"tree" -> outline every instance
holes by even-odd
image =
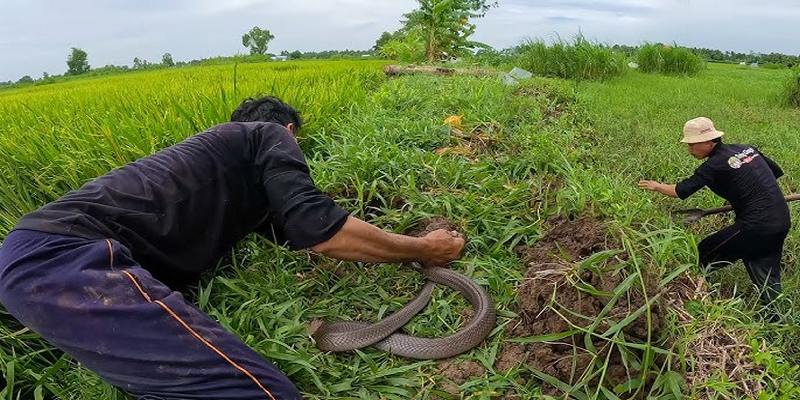
[[[404,29],[405,33],[420,32],[425,49],[425,57],[428,62],[433,62],[449,57],[456,57],[471,49],[489,47],[481,43],[470,41],[469,37],[475,32],[476,24],[469,23],[470,19],[483,17],[489,9],[497,5],[497,1],[487,0],[417,0],[421,7],[405,15]]]
[[[32,83],[35,81],[29,75],[25,75],[18,80],[17,83],[21,84],[28,83]]]
[[[380,47],[379,51],[380,55],[387,58],[404,62],[418,62],[426,59],[426,54],[421,31],[417,30],[413,30],[410,32],[401,34],[385,43]]]
[[[78,48],[71,48],[71,53],[68,57],[67,62],[68,68],[67,75],[77,75],[82,74],[89,71],[90,67],[88,61],[88,57],[87,53],[83,50]]]
[[[136,69],[146,69],[150,67],[151,63],[144,59],[140,59],[136,56],[133,61],[133,68]]]
[[[390,41],[399,37],[396,37],[402,33],[398,31],[393,33],[389,32],[383,32],[379,38],[377,39],[375,44],[372,49],[375,51],[380,51],[380,49]]]
[[[168,67],[171,67],[176,66],[171,54],[167,52],[168,53],[163,54],[162,59],[162,64]]]
[[[288,54],[289,59],[295,60],[300,59],[303,57],[303,53],[301,51],[297,50],[293,51]]]
[[[262,55],[266,54],[269,43],[274,37],[269,30],[265,30],[255,26],[251,30],[242,36],[242,45],[249,48],[251,55]]]

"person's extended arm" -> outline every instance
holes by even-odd
[[[676,184],[666,184],[655,181],[647,180],[641,180],[638,185],[642,189],[654,191],[673,198],[685,199],[710,183],[713,179],[713,169],[707,162],[696,169],[693,175],[688,178],[683,180]]]
[[[403,262],[420,261],[427,265],[441,266],[459,258],[464,245],[464,239],[456,233],[443,230],[434,231],[423,237],[413,237],[389,233],[357,218],[350,216],[339,231],[327,241],[311,247],[312,251],[340,260],[370,262]]]
[[[672,184],[666,184],[648,180],[641,180],[638,185],[641,188],[647,190],[654,191],[673,198],[678,198],[678,195],[676,191],[676,185]]]

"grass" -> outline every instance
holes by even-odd
[[[717,218],[687,229],[674,223],[662,209],[674,204],[637,190],[634,182],[643,177],[672,180],[689,173],[695,164],[676,143],[684,120],[705,113],[734,141],[752,142],[782,164],[788,175],[781,180],[786,192],[794,190],[800,114],[775,102],[784,71],[711,66],[706,74],[689,78],[632,73],[603,82],[576,83],[559,79],[536,78],[519,87],[507,87],[494,78],[416,76],[387,80],[380,71],[381,62],[300,62],[296,63],[229,65],[136,73],[0,92],[0,234],[4,235],[21,215],[108,170],[176,142],[204,128],[223,121],[242,98],[258,93],[277,94],[302,110],[309,123],[300,140],[317,184],[349,211],[384,228],[400,233],[430,215],[445,215],[464,228],[469,239],[464,258],[453,266],[487,287],[499,310],[498,327],[484,345],[459,358],[481,363],[488,372],[460,385],[465,397],[490,398],[511,392],[524,399],[542,395],[542,375],[523,366],[499,373],[493,364],[506,340],[505,327],[515,322],[515,288],[525,273],[513,249],[520,244],[533,244],[543,233],[543,221],[553,214],[591,214],[613,221],[628,259],[615,265],[635,277],[644,269],[656,274],[664,287],[683,270],[691,270],[696,260],[695,241],[723,222]],[[405,360],[368,349],[351,354],[331,355],[316,351],[306,334],[306,323],[316,318],[348,317],[375,321],[403,305],[422,285],[418,275],[397,265],[365,265],[339,262],[281,248],[253,236],[236,247],[230,264],[201,281],[192,296],[198,306],[287,373],[308,398],[429,398],[440,389],[436,363]],[[598,386],[592,380],[608,372],[607,362],[599,357],[586,378],[573,387],[561,387],[578,398],[609,399],[646,391],[655,399],[690,397],[712,387],[718,398],[733,398],[737,392],[724,370],[691,388],[686,382],[692,368],[685,352],[706,325],[748,334],[754,342],[748,352],[763,368],[749,379],[762,384],[766,399],[797,394],[799,377],[791,362],[800,355],[795,305],[786,305],[791,324],[763,324],[753,317],[755,295],[746,294],[692,299],[686,307],[697,317],[687,322],[673,314],[664,332],[643,343],[626,341],[618,329],[606,335],[629,362],[644,365],[643,376],[651,385],[637,387],[633,377],[626,388]],[[7,382],[0,397],[11,398],[123,399],[123,395],[4,315],[0,327],[0,368]],[[461,324],[467,304],[455,294],[437,288],[432,304],[407,327],[414,334],[437,336]],[[466,135],[492,135],[491,147],[468,154],[436,155],[436,150],[458,142],[441,122],[450,115],[462,115]],[[749,287],[740,266],[718,277],[726,286]],[[798,297],[798,274],[789,267],[784,280],[788,298]],[[794,265],[798,251],[797,232],[794,228],[787,243],[786,264]],[[706,192],[691,201],[692,206],[717,204],[713,196]],[[588,338],[603,334],[594,327],[583,332]],[[645,348],[643,359],[628,350]],[[620,328],[624,321],[609,321]]]
[[[638,50],[636,54],[636,60],[640,70],[649,73],[659,73],[669,75],[695,75],[704,69],[705,64],[700,56],[683,47],[662,45],[663,44],[643,44]]]
[[[623,54],[615,52],[608,47],[588,40],[580,36],[576,36],[571,43],[560,38],[549,45],[541,40],[532,40],[522,44],[517,49],[517,61],[518,66],[540,75],[580,80],[603,80],[622,75],[627,69],[626,60]]]
[[[646,178],[672,182],[689,175],[697,165],[678,141],[682,124],[690,118],[705,115],[713,119],[719,129],[725,131],[727,142],[753,144],[778,161],[787,172],[779,181],[785,193],[797,192],[797,171],[795,149],[800,145],[796,133],[800,127],[800,112],[782,107],[778,97],[785,71],[742,69],[724,65],[710,65],[707,74],[689,78],[636,74],[605,84],[585,84],[579,95],[596,131],[595,153],[590,157],[593,170],[602,171],[600,179],[615,187],[615,191],[628,193],[625,198],[640,198],[647,202],[640,207],[620,207],[617,217],[660,226],[667,224],[663,214],[646,209],[718,206],[722,201],[707,190],[699,193],[683,205],[672,200],[639,192],[633,188],[637,180]],[[787,302],[781,309],[786,316],[786,325],[762,324],[756,317],[759,307],[747,276],[740,264],[711,277],[721,291],[718,299],[709,301],[701,314],[701,321],[720,321],[729,329],[742,331],[767,342],[756,353],[764,352],[770,360],[798,360],[799,354],[800,333],[796,324],[799,308],[793,301],[800,291],[800,281],[794,267],[797,261],[798,234],[796,226],[791,231],[785,247],[783,283]],[[726,217],[708,219],[688,229],[688,233],[700,238],[730,222]],[[764,398],[781,398],[780,383],[774,382]],[[795,387],[800,377],[795,370],[786,377]],[[686,336],[699,332],[694,326],[681,334]],[[798,213],[796,207],[792,207],[792,218],[797,221]],[[788,362],[774,362],[784,368],[792,363]]]

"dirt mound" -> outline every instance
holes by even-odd
[[[589,217],[572,218],[564,216],[557,216],[546,222],[550,229],[533,247],[520,246],[516,249],[524,264],[528,266],[533,266],[544,263],[561,263],[579,260],[602,250],[619,247],[615,240],[608,236],[606,227],[600,222]]]
[[[460,394],[460,389],[458,385],[460,385],[474,378],[483,376],[487,371],[479,362],[468,360],[459,360],[457,361],[449,361],[441,362],[438,367],[439,374],[449,380],[441,383],[439,388],[451,394],[456,395]]]
[[[507,336],[511,338],[540,337],[532,343],[507,343],[501,351],[496,361],[496,368],[502,372],[522,363],[570,386],[582,381],[594,386],[600,382],[599,374],[591,375],[608,362],[603,382],[606,387],[612,387],[638,377],[635,363],[631,363],[632,354],[625,360],[611,339],[618,330],[626,342],[646,342],[649,334],[655,338],[662,324],[662,310],[658,302],[650,302],[650,323],[647,310],[619,330],[622,321],[648,303],[646,299],[656,294],[655,285],[651,278],[644,279],[646,289],[643,294],[640,278],[627,280],[628,272],[619,265],[625,260],[624,255],[610,252],[597,256],[591,264],[579,262],[601,251],[620,248],[617,242],[609,236],[607,226],[598,220],[588,217],[572,219],[558,216],[548,221],[551,230],[532,247],[521,246],[516,249],[528,269],[523,282],[517,289],[517,309],[520,319],[507,327]],[[557,390],[548,384],[546,391],[554,394]],[[592,331],[595,335],[586,335],[586,330]],[[604,339],[597,336],[609,333]],[[615,296],[615,289],[621,294]]]

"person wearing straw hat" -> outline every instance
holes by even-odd
[[[781,291],[780,264],[784,241],[790,228],[790,216],[787,204],[776,180],[784,174],[779,166],[753,146],[741,144],[727,144],[722,142],[723,132],[716,129],[710,118],[700,117],[688,121],[684,126],[682,143],[686,143],[690,154],[698,159],[705,159],[692,176],[676,184],[666,184],[644,179],[637,184],[640,188],[657,192],[670,197],[685,199],[702,188],[707,187],[731,204],[736,214],[735,223],[707,237],[698,244],[699,262],[702,268],[710,272],[741,259],[745,266],[752,281],[761,291],[761,300],[765,303],[771,303]]]

